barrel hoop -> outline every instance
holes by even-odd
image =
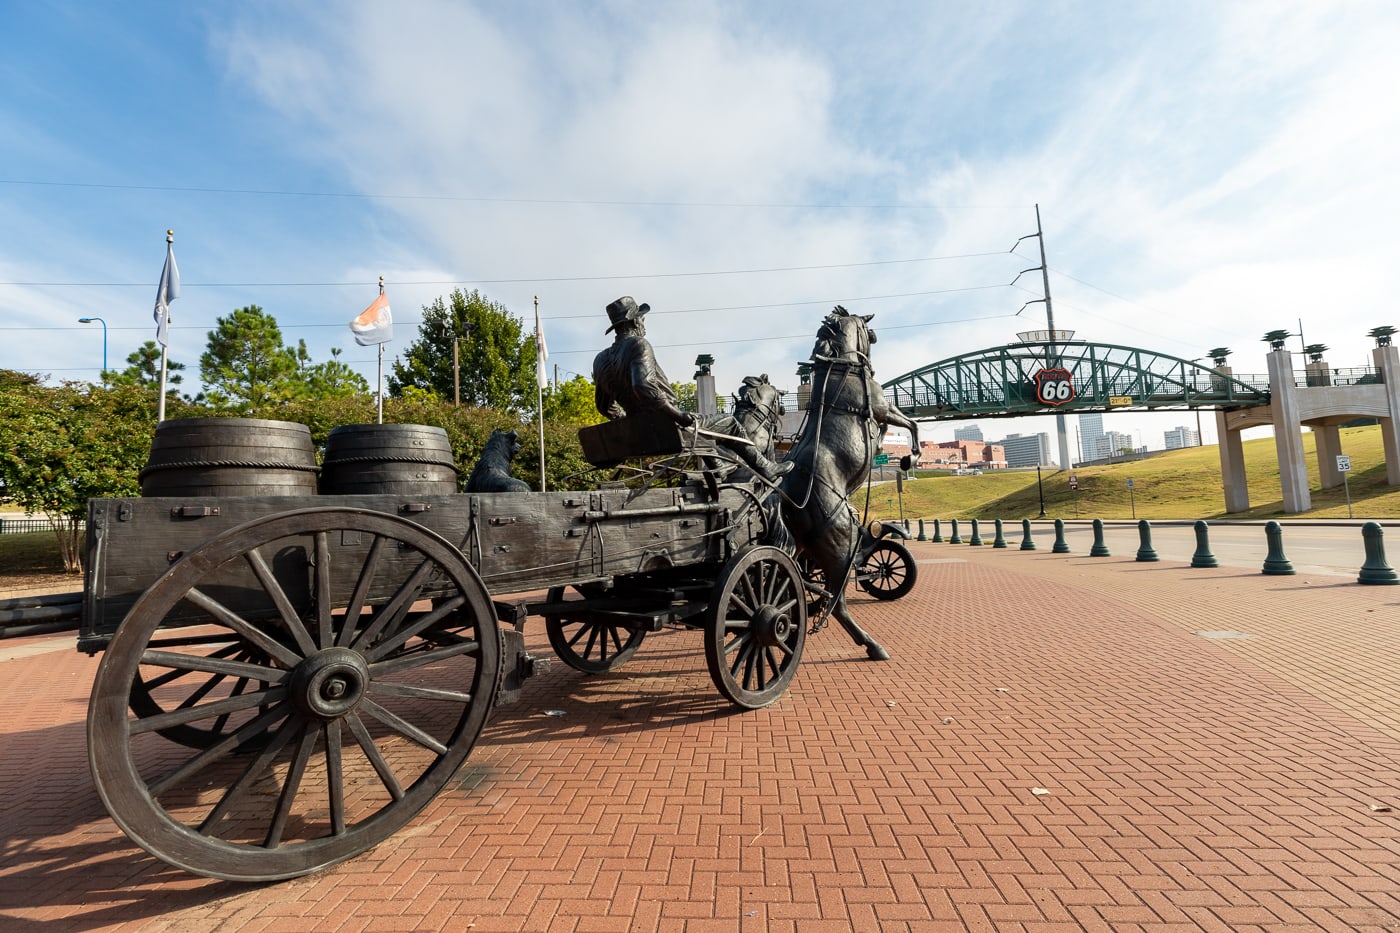
[[[269,461],[212,460],[214,461],[181,461],[146,465],[138,475],[138,479],[143,479],[148,475],[159,471],[176,469],[233,468],[319,472],[321,467],[300,463]]]
[[[456,473],[460,473],[457,467],[450,462],[434,458],[404,455],[394,455],[392,456],[369,456],[337,458],[326,460],[324,466],[328,467],[352,463],[415,463],[448,467]]]

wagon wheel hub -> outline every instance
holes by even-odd
[[[305,659],[294,669],[291,680],[291,696],[298,709],[308,717],[328,722],[343,717],[356,707],[365,695],[370,679],[368,667],[364,659],[358,652],[342,647],[333,647],[319,651]]]
[[[759,608],[751,623],[751,633],[760,645],[777,646],[784,643],[788,639],[792,623],[791,617],[773,606],[765,604]]]

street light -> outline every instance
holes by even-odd
[[[104,373],[108,368],[107,345],[107,324],[101,317],[84,317],[79,319],[79,323],[89,324],[96,322],[102,324],[103,338],[103,364],[102,369]]]
[[[1038,462],[1037,467],[1037,481],[1040,504],[1039,518],[1045,518],[1046,514],[1044,500],[1043,487],[1041,477],[1041,466]]]

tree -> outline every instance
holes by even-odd
[[[579,426],[597,424],[605,419],[596,409],[594,384],[583,375],[576,375],[573,379],[545,389],[543,397],[544,418],[547,425],[554,423]]]
[[[468,293],[456,288],[445,302],[441,296],[423,307],[418,339],[409,346],[401,359],[394,362],[388,381],[388,394],[399,397],[409,387],[430,391],[446,401],[455,400],[459,384],[462,405],[498,409],[518,415],[533,409],[536,396],[534,335],[525,332],[521,321],[511,316],[503,305],[491,301],[475,290]],[[453,357],[454,341],[458,344],[460,380],[454,379]]]
[[[200,358],[200,376],[207,388],[207,399],[216,407],[251,413],[286,401],[296,394],[295,382],[299,371],[296,353],[283,346],[281,332],[274,317],[255,304],[236,310],[226,318],[216,318],[216,329],[209,332],[207,350]]]
[[[72,572],[81,569],[82,525],[90,498],[138,495],[140,466],[146,461],[154,428],[154,400],[146,388],[134,386],[99,387],[71,381],[55,388],[8,379],[0,381],[0,406],[7,414],[0,422],[0,477],[8,496],[29,513],[45,514],[56,534],[65,568]]]
[[[153,392],[157,392],[160,380],[160,348],[154,340],[148,340],[127,357],[127,367],[120,371],[103,371],[102,378],[107,384],[115,386],[133,386],[145,388]],[[167,359],[166,366],[167,394],[177,394],[175,387],[184,380],[180,372],[186,368],[184,364]]]
[[[365,378],[339,359],[342,350],[337,347],[330,349],[331,359],[319,364],[311,363],[303,341],[299,342],[297,353],[301,394],[319,399],[350,398],[370,395],[371,389]]]

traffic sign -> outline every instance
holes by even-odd
[[[1352,471],[1350,455],[1337,455],[1336,459],[1337,469],[1340,472],[1346,473]]]
[[[1064,367],[1053,367],[1040,370],[1034,376],[1037,401],[1043,405],[1052,406],[1062,405],[1074,399],[1075,395],[1072,374]]]
[[[1069,487],[1072,491],[1078,489],[1079,485],[1077,480],[1073,475],[1069,479]]]
[[[1130,476],[1127,480],[1127,487],[1131,489],[1134,487],[1134,480]]]
[[[875,455],[873,461],[873,465],[878,466],[883,466],[888,464],[890,454],[882,452]]]

